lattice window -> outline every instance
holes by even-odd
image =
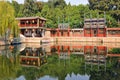
[[[89,34],[90,34],[90,29],[86,29],[86,33]]]
[[[100,34],[104,34],[104,29],[100,29],[99,32]]]

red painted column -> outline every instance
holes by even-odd
[[[74,36],[74,29],[72,32],[72,36]]]
[[[97,37],[99,37],[99,28],[97,28]]]
[[[105,27],[104,30],[104,37],[108,36],[107,35],[106,32],[107,34],[106,30],[107,31]]]
[[[61,31],[59,29],[59,38],[61,35]]]
[[[59,37],[59,29],[57,29],[57,37]]]
[[[87,50],[85,45],[84,48],[84,56],[86,54],[86,50]]]
[[[52,38],[52,30],[50,30],[50,35]]]
[[[101,50],[97,45],[97,50],[98,56],[100,54],[100,50]]]
[[[60,46],[58,44],[57,48],[58,52],[58,56],[60,56]]]
[[[68,55],[70,55],[70,46],[68,46]]]
[[[50,35],[52,38],[52,31],[50,29]]]
[[[107,55],[108,51],[107,52],[107,47],[105,47],[105,55]]]
[[[86,37],[85,32],[85,27],[84,30],[84,37]]]
[[[93,51],[94,47],[95,46],[90,46],[90,52],[92,56],[94,49]]]
[[[70,35],[70,29],[68,27],[68,38]]]
[[[93,34],[92,33],[92,28],[90,28],[90,36],[91,38]]]
[[[58,28],[58,36],[60,36],[60,30]]]
[[[24,21],[25,23],[24,27],[27,27],[26,21]]]

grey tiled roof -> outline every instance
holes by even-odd
[[[31,19],[39,19],[47,21],[46,20],[45,18],[36,16],[37,17],[24,17],[16,18],[16,20],[20,20]]]

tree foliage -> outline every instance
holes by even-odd
[[[15,16],[16,18],[19,12],[20,6],[16,1],[12,1],[12,5],[14,8],[15,12]]]
[[[66,5],[65,1],[63,0],[48,0],[48,3],[49,7],[53,8],[57,8],[55,7],[63,9]]]
[[[27,17],[34,16],[39,12],[41,12],[42,7],[42,3],[40,2],[35,1],[37,0],[25,0],[23,6],[21,10],[21,13],[24,14],[22,15]]]
[[[76,6],[72,6],[69,4],[67,5],[62,9],[58,7],[54,8],[49,8],[49,6],[48,5],[44,5],[42,11],[41,12],[41,16],[48,18],[47,19],[47,26],[49,27],[53,27],[51,28],[57,27],[58,23],[69,23],[71,27],[72,28],[79,27],[83,27],[83,23],[84,15],[85,12],[89,11],[89,7],[87,6],[82,5]]]
[[[25,0],[24,3],[22,12],[24,16],[28,17],[29,16],[34,16],[36,14],[37,10],[37,6],[35,5],[35,1],[37,0]]]
[[[65,0],[48,0],[48,2],[44,2],[33,0],[25,0],[24,4],[19,4],[19,7],[17,2],[14,2],[12,3],[15,10],[15,16],[18,17],[23,17],[36,16],[45,17],[47,20],[47,27],[52,28],[56,28],[59,22],[60,23],[69,23],[71,28],[79,28],[81,27],[82,29],[84,22],[84,14],[91,12],[91,14],[95,14],[91,17],[97,18],[97,13],[101,11],[104,12],[105,10],[106,14],[106,17],[107,23],[106,23],[108,27],[119,27],[119,24],[118,26],[117,22],[120,18],[120,7],[119,3],[120,4],[119,0],[88,0],[89,2],[89,4],[87,5],[81,5],[75,6],[77,5],[71,5],[70,3],[68,4],[65,3]],[[87,17],[91,16],[88,13]]]
[[[0,20],[0,29],[1,27],[0,32],[0,36],[5,37],[3,36],[10,37],[8,36],[10,33],[11,31],[11,34],[14,34],[14,36],[18,36],[19,31],[17,30],[19,30],[17,24],[16,20],[15,19],[14,12],[14,8],[8,3],[4,1],[1,1],[0,4],[0,17],[1,15]]]
[[[112,28],[113,27],[118,27],[118,23],[117,25],[116,21],[119,21],[120,17],[120,1],[118,0],[88,0],[89,2],[89,8],[93,10],[107,11],[106,12],[107,14],[116,19],[115,21],[113,18],[112,22],[113,20],[112,24],[113,23],[115,22],[116,23],[112,25],[111,23]],[[108,19],[108,21],[109,21],[109,20]],[[115,26],[115,24],[116,24],[116,25]],[[108,26],[109,28],[109,25]]]
[[[107,9],[107,11],[110,10],[119,10],[120,8],[120,1],[118,0],[88,0],[90,5],[89,4],[90,8],[91,9],[95,9],[93,10],[97,9],[106,11]]]

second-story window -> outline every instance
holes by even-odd
[[[36,21],[32,20],[32,24],[36,23],[34,22]]]
[[[37,24],[37,20],[35,20],[35,24]]]
[[[26,24],[29,24],[29,21],[27,19]]]
[[[25,24],[25,21],[20,21],[20,24],[23,25]]]
[[[40,21],[40,25],[42,23],[41,19]]]
[[[45,24],[45,21],[43,21],[43,24]]]
[[[37,24],[37,20],[32,20],[32,24]]]

